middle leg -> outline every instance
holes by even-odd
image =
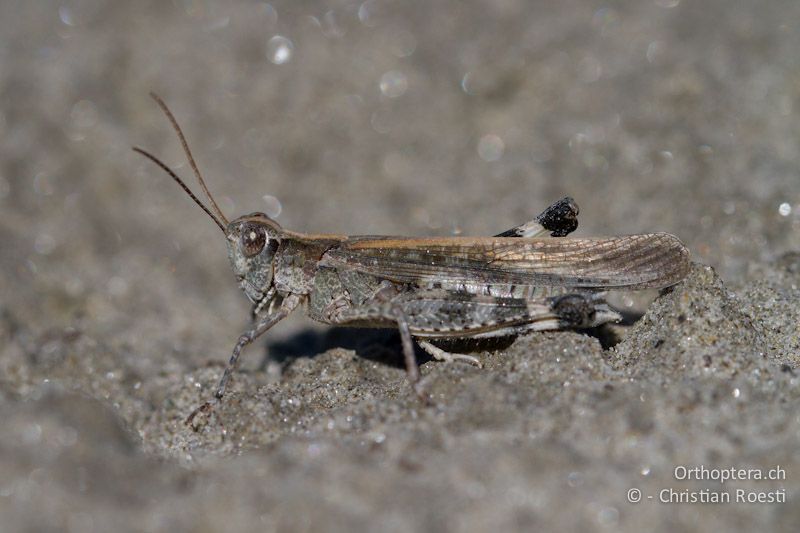
[[[381,294],[388,299],[376,298],[368,304],[340,310],[335,317],[336,325],[387,326],[398,326],[403,344],[403,351],[409,381],[419,395],[423,396],[412,340],[416,339],[422,348],[437,359],[446,361],[461,360],[481,366],[477,358],[460,354],[451,354],[430,343],[437,339],[470,338],[486,338],[539,330],[589,327],[619,318],[610,310],[597,293],[575,292],[532,299],[496,297],[440,290],[411,290],[393,294],[387,290]]]
[[[442,361],[448,363],[459,361],[468,363],[477,366],[479,369],[483,366],[479,358],[469,355],[449,352],[427,341],[419,339],[416,339],[419,346],[438,361]]]

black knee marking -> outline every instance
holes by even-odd
[[[595,316],[595,305],[584,296],[579,294],[571,294],[555,299],[552,305],[553,312],[569,327],[587,327],[593,324]]]
[[[577,203],[570,197],[566,197],[551,205],[536,218],[536,221],[547,230],[551,232],[551,237],[563,237],[574,231],[578,226],[578,219],[579,209]]]

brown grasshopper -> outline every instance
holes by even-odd
[[[170,168],[145,150],[133,148],[168,173],[223,231],[233,271],[243,291],[253,304],[254,326],[239,337],[212,401],[221,400],[243,349],[304,303],[310,318],[326,324],[363,327],[395,327],[399,329],[408,380],[420,396],[425,398],[414,351],[414,341],[437,360],[467,362],[480,366],[477,357],[447,352],[436,344],[449,339],[475,339],[514,336],[532,331],[592,327],[622,318],[602,300],[606,290],[664,288],[682,281],[689,269],[689,252],[677,237],[664,233],[592,238],[562,238],[577,228],[578,207],[570,197],[556,202],[530,222],[491,237],[407,237],[306,234],[286,230],[263,213],[254,213],[228,221],[208,190],[175,117],[159,97],[151,94],[172,124],[211,208],[205,206]],[[191,414],[187,422],[213,405],[209,401]]]

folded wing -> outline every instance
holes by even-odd
[[[414,238],[352,237],[326,252],[322,259],[321,265],[339,268],[344,267],[397,282],[424,285],[438,282],[450,285],[483,283],[512,285],[557,286],[592,289],[630,289],[663,288],[681,281],[689,272],[689,252],[676,236],[664,233],[654,233],[602,238],[518,238],[484,237]]]

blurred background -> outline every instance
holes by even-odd
[[[728,280],[747,273],[748,264],[800,246],[800,193],[798,189],[800,114],[799,4],[792,2],[683,2],[679,0],[530,2],[521,0],[430,2],[368,1],[163,1],[125,3],[88,0],[5,2],[0,6],[0,221],[4,299],[29,307],[29,320],[58,320],[61,313],[39,315],[42,306],[80,307],[86,298],[102,317],[136,308],[178,328],[215,319],[240,325],[247,304],[233,284],[219,231],[161,171],[129,149],[135,144],[152,150],[192,183],[190,172],[173,131],[147,93],[153,89],[166,100],[181,123],[209,184],[228,217],[264,210],[286,227],[300,231],[423,235],[492,234],[529,219],[556,198],[571,194],[581,206],[579,235],[669,231],[684,239],[697,260],[713,266]]]
[[[21,296],[32,320],[44,305],[68,306],[89,298],[103,317],[147,299],[140,311],[178,328],[213,317],[238,324],[247,305],[232,283],[222,241],[216,228],[161,171],[129,149],[138,144],[155,152],[189,181],[193,181],[174,133],[147,93],[156,90],[175,112],[214,194],[229,217],[262,210],[296,231],[423,235],[492,234],[530,219],[557,197],[572,195],[581,207],[579,235],[670,231],[683,238],[697,260],[714,266],[727,280],[743,276],[751,260],[764,260],[800,245],[799,141],[800,137],[800,34],[794,24],[800,14],[797,2],[683,2],[679,0],[530,2],[521,0],[430,2],[370,1],[190,1],[116,2],[69,0],[62,2],[4,1],[0,7],[0,222],[4,294],[12,301]]]
[[[728,283],[739,283],[758,264],[800,247],[800,3],[792,1],[669,0],[301,1],[0,1],[0,286],[1,338],[33,349],[44,361],[62,348],[48,341],[48,331],[79,331],[146,378],[222,360],[248,319],[249,303],[236,287],[219,230],[162,171],[129,149],[136,144],[154,152],[196,188],[177,137],[147,92],[161,94],[178,118],[210,187],[228,218],[261,210],[292,230],[359,234],[490,235],[531,219],[554,200],[569,194],[581,205],[579,236],[665,231],[677,234],[690,248],[695,260],[713,266]],[[270,333],[276,342],[311,324],[300,316]],[[17,383],[20,368],[11,366],[13,346],[2,360],[3,381]],[[166,454],[153,439],[144,447]],[[122,416],[135,420],[133,407]]]

